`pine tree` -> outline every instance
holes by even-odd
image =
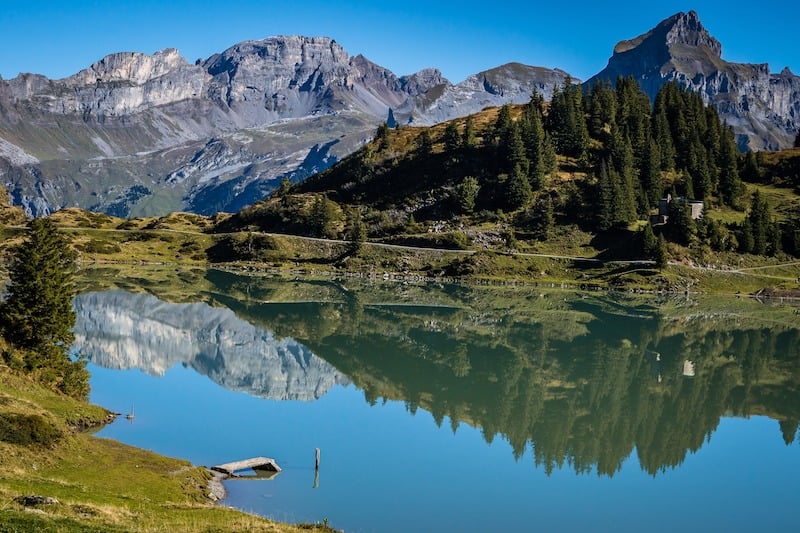
[[[609,171],[607,162],[601,162],[598,178],[598,197],[599,201],[598,210],[598,225],[600,230],[604,231],[610,229],[616,222],[616,203],[617,199],[615,195],[618,191],[618,185],[616,186]]]
[[[532,195],[532,191],[527,177],[523,169],[518,164],[505,181],[505,205],[509,211],[521,208],[528,204]]]
[[[310,219],[311,228],[314,236],[325,238],[335,238],[337,233],[335,227],[337,221],[336,208],[336,203],[329,199],[323,195],[317,195],[311,208]]]
[[[551,132],[555,147],[558,153],[577,158],[584,158],[588,145],[589,136],[582,103],[582,90],[579,85],[572,84],[572,80],[568,75],[560,90],[556,87],[554,91],[546,121],[547,130]]]
[[[742,253],[752,253],[754,248],[754,241],[753,228],[749,217],[746,216],[741,226],[739,238],[739,248]]]
[[[74,339],[72,331],[75,321],[72,300],[74,293],[73,276],[75,255],[64,237],[49,219],[35,219],[29,225],[29,234],[25,242],[14,249],[9,275],[10,281],[7,288],[8,297],[1,307],[3,332],[6,339],[22,349],[43,350],[56,346],[69,348]]]
[[[733,130],[726,125],[723,131],[720,139],[719,162],[719,193],[724,204],[731,206],[736,207],[740,204],[740,200],[743,193],[743,187],[738,167],[738,152],[735,141]],[[755,157],[751,155],[752,151],[747,153],[755,164]]]
[[[466,150],[475,147],[477,143],[476,138],[472,116],[471,115],[466,118],[464,131],[462,138],[462,147]]]
[[[651,225],[647,224],[642,231],[641,242],[642,240],[642,252],[645,258],[653,259],[655,255],[658,242]]]
[[[750,183],[759,183],[762,179],[762,173],[757,156],[753,151],[748,150],[748,151],[745,155],[743,166],[739,175],[741,179]]]
[[[550,135],[546,131],[545,134],[542,146],[542,168],[544,175],[544,180],[541,186],[545,186],[547,181],[547,176],[550,176],[556,173],[558,169],[557,155],[553,141]]]
[[[80,398],[88,396],[88,374],[85,370],[85,360],[70,361],[70,349],[75,337],[72,331],[76,319],[72,304],[75,291],[73,279],[75,255],[66,238],[58,230],[51,220],[39,218],[32,221],[25,241],[13,249],[12,254],[6,300],[0,304],[0,327],[5,338],[15,346],[25,351],[24,360],[25,368],[30,371],[39,371],[44,380],[54,384],[64,392]]]
[[[389,125],[385,122],[378,126],[378,128],[375,135],[375,139],[378,143],[378,150],[380,151],[385,150],[388,146]]]
[[[537,93],[534,92],[534,96],[529,104],[525,108],[520,124],[521,136],[526,149],[526,153],[529,163],[528,173],[532,188],[539,189],[543,187],[545,183],[545,176],[547,172],[545,168],[544,152],[545,134],[540,106],[537,99]]]
[[[663,194],[663,182],[661,174],[661,152],[656,142],[651,138],[648,144],[648,148],[640,177],[644,190],[647,201],[649,207],[656,207]]]
[[[666,242],[662,234],[659,234],[657,240],[657,246],[656,246],[653,258],[656,264],[657,268],[662,269],[666,267],[668,263],[668,253],[667,249]]]
[[[458,208],[464,213],[468,214],[472,213],[475,207],[477,197],[480,190],[480,186],[477,179],[471,176],[467,176],[463,180],[456,188],[456,203],[458,204]]]
[[[520,129],[516,123],[513,123],[509,129],[505,132],[505,136],[500,138],[500,150],[502,159],[504,159],[504,169],[513,171],[515,167],[519,166],[527,178],[529,167],[529,162]]]
[[[419,134],[416,139],[417,154],[421,156],[426,156],[431,154],[433,150],[433,142],[428,128],[423,128]]]
[[[492,138],[492,143],[494,146],[498,146],[498,144],[502,144],[503,140],[508,140],[513,126],[513,121],[511,117],[510,105],[506,104],[501,107],[498,113],[498,116],[495,123]]]
[[[443,135],[444,148],[450,157],[456,157],[461,141],[456,123],[452,121],[447,123]]]
[[[615,92],[610,87],[608,82],[601,81],[593,85],[588,99],[589,115],[589,132],[591,136],[597,139],[604,139],[606,135],[606,129],[616,123],[617,105]]]
[[[350,254],[357,254],[363,248],[363,244],[367,238],[367,231],[366,226],[363,222],[359,208],[357,207],[348,211],[347,218],[347,234],[350,244]]]

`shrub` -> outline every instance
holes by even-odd
[[[16,413],[0,413],[0,441],[24,446],[35,445],[48,446],[56,442],[63,436],[61,431],[44,417],[38,414],[28,415]]]

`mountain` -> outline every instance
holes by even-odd
[[[177,364],[188,366],[226,388],[269,399],[310,401],[321,398],[332,386],[348,383],[347,379],[306,347],[290,338],[277,339],[272,333],[259,329],[240,319],[231,310],[214,308],[202,303],[174,304],[164,302],[152,296],[119,291],[80,294],[74,301],[77,318],[75,329],[75,349],[86,356],[93,363],[106,368],[122,369],[137,368],[158,377]]]
[[[510,63],[472,75],[462,82],[454,85],[445,80],[430,87],[428,91],[419,95],[414,102],[414,124],[431,125],[476,113],[487,107],[494,107],[509,103],[521,104],[528,102],[535,91],[548,100],[552,97],[554,87],[562,85],[569,77],[574,82],[578,81],[562,70],[528,66],[518,63]]]
[[[289,36],[240,43],[191,65],[173,48],[150,54],[116,52],[68,78],[53,80],[32,73],[0,81],[0,183],[10,191],[14,203],[33,215],[44,215],[70,205],[125,217],[155,215],[181,210],[205,214],[238,210],[265,196],[286,177],[296,182],[331,165],[371,138],[378,124],[388,120],[426,124],[465,115],[489,105],[528,100],[534,86],[544,93],[566,77],[566,73],[514,64],[487,71],[454,86],[433,68],[401,77],[359,55],[351,56],[335,41],[326,37]]]
[[[703,26],[696,11],[677,14],[664,20],[651,30],[633,39],[621,41],[616,45],[605,69],[587,81],[588,86],[600,80],[614,81],[619,77],[633,76],[652,98],[665,83],[676,81],[703,96],[705,102],[716,107],[721,117],[733,127],[737,135],[740,149],[777,150],[790,147],[796,133],[800,127],[800,78],[786,68],[778,74],[771,73],[768,64],[742,64],[722,60],[722,45]]]

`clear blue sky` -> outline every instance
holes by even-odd
[[[622,0],[614,3],[552,0],[536,1],[451,1],[425,2],[341,0],[337,2],[265,0],[160,0],[84,0],[0,0],[0,75],[7,79],[21,72],[41,73],[53,78],[67,77],[111,52],[134,51],[149,53],[175,46],[191,62],[223,50],[240,41],[278,35],[325,35],[336,39],[352,55],[361,54],[401,76],[431,66],[439,68],[454,83],[471,74],[511,61],[564,70],[583,80],[603,69],[617,41],[640,35],[674,13],[694,9],[707,29],[723,44],[723,58],[735,62],[768,63],[774,73],[787,66],[800,74],[800,48],[797,44],[800,3],[788,0],[765,0],[750,2],[697,0],[693,2],[646,2]]]

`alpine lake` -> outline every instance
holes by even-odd
[[[81,271],[75,349],[90,359],[92,402],[124,414],[97,435],[208,466],[259,456],[272,457],[283,470],[272,477],[245,471],[243,478],[225,481],[228,495],[223,504],[285,522],[322,522],[349,532],[452,531],[787,531],[798,528],[797,497],[800,492],[800,305],[749,298],[566,291],[548,287],[472,286],[353,279],[292,279],[201,270],[103,268]],[[315,449],[320,448],[320,468],[315,468]]]

